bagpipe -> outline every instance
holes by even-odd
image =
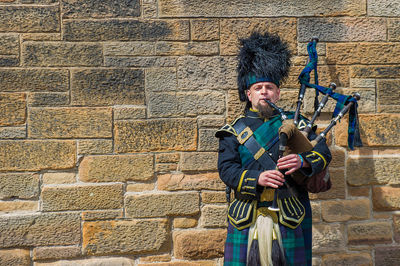
[[[329,87],[323,87],[318,84],[318,74],[317,69],[318,57],[316,47],[319,39],[314,36],[307,46],[307,50],[309,56],[307,64],[298,77],[300,83],[297,104],[293,119],[289,119],[285,112],[273,103],[267,100],[265,101],[280,114],[282,125],[279,130],[279,158],[289,154],[298,154],[310,151],[321,141],[326,138],[329,131],[344,117],[346,113],[349,113],[348,142],[349,149],[362,146],[359,130],[357,109],[360,98],[360,94],[346,95],[335,92],[336,87],[336,83],[331,83]],[[297,198],[295,191],[293,191],[290,185],[285,181],[283,186],[274,190],[274,196],[272,205],[268,209],[272,211],[279,211],[280,222],[288,227],[295,228],[299,225],[304,217],[304,208]],[[313,140],[308,139],[313,127],[316,120],[325,106],[329,98],[336,100],[336,106],[329,125]],[[307,88],[314,88],[316,93],[314,103],[314,107],[315,111],[311,119],[303,128],[299,129],[300,119],[300,112],[304,99],[305,93]],[[321,180],[325,181],[329,180],[329,172],[326,170],[319,174],[308,178],[297,171],[291,175],[296,183],[306,185],[309,192],[318,192],[325,191],[320,187],[314,185]],[[314,70],[314,83],[310,83],[310,74]],[[319,92],[324,95],[319,103]],[[280,170],[283,174],[286,171]]]

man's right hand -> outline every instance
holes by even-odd
[[[284,180],[284,176],[280,171],[276,170],[269,170],[262,172],[259,176],[258,180],[258,184],[262,186],[268,187],[277,188],[283,185]]]

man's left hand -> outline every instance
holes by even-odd
[[[290,169],[284,173],[286,174],[284,175],[289,175],[297,170],[301,167],[301,160],[300,156],[297,154],[291,154],[280,158],[277,162],[277,166],[279,170],[284,169]],[[310,167],[309,163],[307,161],[303,160],[303,165],[302,167]]]

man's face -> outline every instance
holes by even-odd
[[[260,82],[253,84],[247,91],[247,95],[250,102],[251,102],[252,108],[256,110],[260,110],[264,108],[269,107],[268,103],[264,100],[268,100],[274,103],[275,103],[279,100],[280,96],[280,90],[274,83],[270,82]]]

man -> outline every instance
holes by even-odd
[[[220,177],[227,186],[234,191],[235,198],[230,204],[228,215],[229,220],[227,237],[225,248],[224,265],[252,265],[256,264],[265,265],[311,265],[311,209],[307,191],[305,187],[296,183],[289,175],[300,172],[304,176],[309,177],[323,171],[328,165],[331,159],[331,155],[325,141],[320,142],[310,151],[299,154],[291,154],[278,158],[279,129],[282,123],[279,116],[266,101],[277,103],[280,98],[280,84],[288,75],[290,64],[290,53],[286,44],[277,35],[253,33],[249,38],[241,40],[238,68],[238,84],[240,101],[246,101],[245,113],[232,123],[224,126],[215,134],[219,139],[219,149],[218,166]],[[299,211],[304,210],[304,215],[293,224],[285,222],[282,202],[278,213],[270,210],[277,188],[286,188],[285,182],[291,186],[290,191],[295,191],[288,198],[298,199]],[[316,138],[314,133],[311,138]]]

